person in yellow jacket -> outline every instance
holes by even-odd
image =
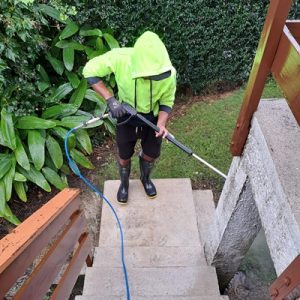
[[[162,139],[169,133],[166,127],[167,120],[173,106],[176,88],[176,71],[171,62],[165,46],[158,36],[154,32],[147,31],[139,37],[133,47],[116,48],[104,54],[90,60],[83,69],[83,74],[94,90],[107,100],[109,110],[112,116],[117,119],[118,126],[116,132],[116,138],[118,149],[119,159],[118,163],[121,182],[117,195],[117,200],[122,204],[128,203],[128,196],[129,178],[131,166],[131,158],[134,153],[135,144],[140,138],[142,150],[139,157],[141,177],[140,178],[146,193],[150,198],[154,198],[157,194],[156,188],[150,178],[150,174],[153,168],[155,159],[159,157]],[[160,131],[157,133],[134,117],[127,122],[128,116],[121,103],[127,103],[136,109],[136,111],[155,124],[159,127]],[[108,90],[101,79],[112,72],[115,76],[115,78],[118,88],[118,101]]]

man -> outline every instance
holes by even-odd
[[[139,159],[141,176],[140,178],[148,197],[153,198],[157,195],[156,189],[153,183],[150,179],[150,174],[153,168],[155,159],[159,157],[162,139],[168,134],[166,124],[174,102],[176,87],[176,72],[170,61],[167,51],[163,43],[155,33],[147,31],[138,38],[133,48],[117,48],[90,60],[86,65],[83,71],[83,75],[88,81],[94,90],[107,100],[109,109],[112,117],[117,118],[117,123],[116,138],[119,155],[119,170],[121,182],[117,195],[117,199],[119,203],[123,204],[127,203],[128,197],[129,178],[131,166],[131,160],[137,140],[141,139],[142,152],[139,155]],[[134,117],[128,121],[129,117],[126,113],[121,103],[127,103],[136,109],[136,111],[155,124],[159,127],[160,131],[157,133]],[[100,79],[112,73],[114,73],[116,82],[118,87],[118,95],[119,101],[111,94]]]

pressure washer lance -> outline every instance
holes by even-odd
[[[177,140],[176,139],[172,134],[168,133],[168,134],[165,138],[179,148],[190,156],[192,156],[212,170],[221,176],[226,179],[227,177],[226,175],[219,170],[197,155],[189,148]],[[138,118],[138,119],[142,121],[158,133],[160,131],[159,127],[155,125],[143,116],[137,112],[134,108],[127,104],[123,104],[123,107],[130,116],[129,118],[133,117],[134,116]],[[76,129],[87,126],[91,124],[109,116],[109,114],[104,114],[103,116],[94,118],[74,128]]]

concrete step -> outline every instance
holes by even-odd
[[[198,247],[125,247],[125,260],[127,267],[189,267],[187,266],[194,267],[203,265],[207,265],[202,248]],[[95,249],[94,262],[95,267],[121,267],[120,247],[99,247]]]
[[[152,181],[154,181],[159,195],[153,200],[148,199],[139,180],[130,180],[129,201],[127,205],[123,206],[118,204],[115,199],[119,184],[119,180],[105,181],[104,192],[105,196],[112,202],[121,221],[124,233],[125,246],[186,246],[200,246],[194,203],[190,179],[157,179]],[[119,246],[119,231],[114,218],[108,206],[104,204],[102,210],[101,227],[99,245],[104,246],[115,247]]]
[[[132,300],[228,300],[230,299],[226,296],[152,296],[148,297],[143,296],[141,297],[137,296]],[[86,296],[76,296],[75,300],[125,300],[126,298],[124,297],[120,298],[120,296],[105,296],[93,295],[90,295]]]
[[[197,223],[201,243],[204,244],[206,235],[209,230],[209,227],[211,223],[214,218],[215,212],[215,205],[213,199],[213,195],[211,190],[193,190],[193,198],[195,207]]]
[[[146,268],[129,268],[127,269],[132,298],[134,297],[170,296],[183,296],[187,297],[206,296],[219,296],[219,292],[215,269],[207,266],[203,267],[174,267]],[[87,270],[83,295],[113,296],[124,297],[125,293],[125,288],[123,272],[122,268],[98,268],[94,267]]]

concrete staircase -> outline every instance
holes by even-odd
[[[105,181],[104,194],[112,203],[115,208],[123,226],[125,246],[125,257],[130,285],[131,299],[162,300],[180,299],[201,300],[229,299],[225,296],[220,296],[215,269],[207,265],[200,239],[204,236],[210,217],[214,211],[212,195],[211,191],[192,191],[190,179],[156,179],[155,182],[158,192],[157,198],[153,200],[148,199],[139,180],[131,180],[130,185],[128,206],[120,206],[115,199],[119,181]],[[103,204],[99,245],[96,249],[93,267],[87,268],[84,286],[83,296],[77,296],[75,300],[125,299],[125,288],[123,272],[121,266],[119,231],[115,220],[108,206]],[[195,207],[198,213],[202,214],[203,218],[196,218]]]

